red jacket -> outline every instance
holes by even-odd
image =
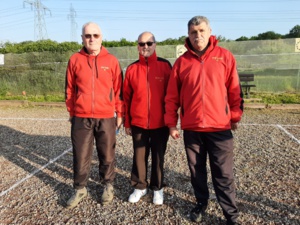
[[[66,73],[66,84],[65,89],[67,110],[72,118],[74,116],[88,118],[113,118],[115,111],[119,117],[123,117],[123,105],[121,88],[123,79],[121,69],[117,58],[109,53],[106,48],[102,46],[100,52],[97,56],[89,55],[83,47],[80,52],[74,54],[70,57]]]
[[[236,67],[236,62],[232,54],[227,50],[218,46],[215,36],[211,36],[209,42],[209,46],[205,53],[200,58],[193,50],[187,37],[185,45],[188,51],[178,58],[174,64],[168,85],[167,94],[165,99],[166,105],[165,122],[168,127],[176,127],[178,118],[178,110],[180,106],[180,115],[181,129],[188,130],[208,132],[226,130],[231,128],[231,122],[236,122],[240,121],[243,111],[243,102],[239,79]]]
[[[147,129],[156,129],[165,126],[164,121],[164,99],[168,81],[171,70],[171,63],[165,59],[156,56],[155,51],[151,56],[146,59],[142,56],[139,57],[139,60],[129,65],[126,71],[124,82],[124,87],[123,92],[125,108],[125,121],[124,125],[127,129],[132,125]]]

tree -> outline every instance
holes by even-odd
[[[248,41],[250,39],[244,36],[241,36],[241,37],[235,40],[236,41]]]
[[[277,39],[281,39],[282,37],[282,35],[278,33],[276,33],[273,31],[269,31],[267,32],[258,34],[258,35],[256,40],[268,40]]]
[[[223,42],[227,41],[227,39],[223,36],[219,35],[216,37],[218,41]]]
[[[178,38],[178,41],[181,43],[185,43],[185,39],[188,38],[186,36],[182,36]]]
[[[176,39],[169,38],[165,40],[158,43],[158,45],[177,45],[178,44],[178,40]]]
[[[286,35],[287,38],[299,38],[300,36],[300,25],[298,25],[294,26],[290,31],[289,34]]]

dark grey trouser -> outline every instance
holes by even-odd
[[[132,126],[132,136],[134,152],[133,159],[133,163],[131,175],[131,184],[134,188],[139,189],[144,189],[148,187],[147,177],[148,159],[151,148],[152,165],[151,168],[150,189],[155,190],[160,190],[165,185],[163,184],[164,178],[164,172],[163,168],[164,164],[164,158],[166,150],[167,143],[169,135],[169,129],[166,127],[155,129],[143,129],[139,127]]]
[[[235,189],[233,169],[233,138],[231,130],[216,132],[197,132],[184,130],[184,141],[188,163],[191,174],[191,181],[194,191],[195,196],[198,203],[207,204],[209,197],[209,192],[207,182],[207,170],[206,165],[207,155],[208,153],[212,177],[212,180],[217,199],[223,211],[224,215],[228,221],[236,221],[239,213],[236,205],[235,198],[236,193]]]
[[[77,117],[73,117],[72,122],[71,131],[71,135],[73,150],[73,159],[74,181],[74,188],[79,189],[85,187],[87,183],[90,174],[92,155],[93,157],[93,152],[94,140],[95,143],[99,161],[99,171],[100,179],[105,183],[112,183],[115,177],[115,157],[116,135],[116,131],[115,118],[101,119],[81,118]]]

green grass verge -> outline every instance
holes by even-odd
[[[58,94],[60,95],[44,95],[24,96],[20,95],[10,96],[0,96],[0,100],[25,100],[31,102],[64,102],[64,95]]]
[[[268,104],[300,104],[300,93],[257,93],[253,92],[255,93],[251,93],[251,98],[256,99],[261,99],[261,102]]]
[[[300,93],[265,93],[251,92],[251,99],[259,99],[259,103],[260,102],[267,104],[300,104]],[[60,94],[56,94],[58,95],[43,95],[25,96],[19,95],[1,96],[0,94],[0,100],[26,100],[32,102],[64,102],[64,95]],[[246,97],[245,100],[247,100]]]

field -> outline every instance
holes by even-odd
[[[195,202],[190,182],[189,175],[182,139],[178,141],[169,140],[165,164],[165,204],[161,206],[153,205],[151,192],[137,204],[132,204],[127,201],[128,197],[132,190],[129,183],[132,159],[132,143],[130,137],[126,136],[122,130],[117,137],[117,174],[114,185],[115,189],[115,197],[112,204],[104,207],[99,202],[103,186],[99,180],[97,169],[98,162],[95,155],[88,185],[89,195],[76,208],[69,210],[65,209],[65,204],[68,198],[72,193],[72,152],[70,140],[70,125],[68,121],[68,115],[64,107],[24,107],[0,106],[0,113],[0,177],[0,224],[133,224],[193,224],[189,218],[189,213]],[[240,223],[247,225],[300,225],[300,108],[297,109],[274,110],[270,109],[246,109],[238,130],[234,132],[235,142],[235,175],[237,191],[237,200],[240,213]],[[216,225],[225,224],[224,218],[215,197],[211,182],[209,182],[211,197],[207,213],[202,225]]]

